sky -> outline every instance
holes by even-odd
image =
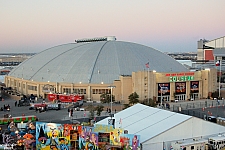
[[[211,40],[225,36],[225,0],[110,0],[22,0],[0,0],[0,53],[37,53],[49,48],[59,45],[69,43],[74,43],[76,39],[110,36],[116,36],[118,41],[125,41],[142,44],[164,52],[197,52],[197,41],[201,39]]]

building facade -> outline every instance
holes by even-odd
[[[163,101],[184,100],[192,99],[207,98],[212,93],[216,91],[217,87],[217,73],[216,69],[206,69],[201,71],[189,72],[175,72],[161,73],[153,71],[145,71],[133,72],[131,76],[120,76],[120,80],[114,80],[113,84],[106,84],[102,83],[98,84],[84,83],[73,84],[69,83],[45,82],[38,82],[30,80],[26,80],[9,76],[5,76],[5,83],[7,87],[10,87],[19,93],[26,95],[35,94],[33,95],[41,96],[46,98],[49,93],[76,94],[84,95],[85,99],[88,100],[100,101],[100,96],[105,93],[112,93],[115,97],[115,101],[120,101],[123,103],[129,103],[129,95],[135,92],[139,95],[139,100],[144,100],[150,98],[159,102]],[[115,88],[110,88],[111,85]]]

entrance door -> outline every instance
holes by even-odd
[[[170,99],[170,95],[164,95],[166,96],[162,96],[162,102],[167,102],[168,101],[169,103]],[[161,102],[161,96],[158,96],[158,102]]]
[[[194,100],[199,98],[199,93],[193,93],[190,98],[192,99],[190,100]]]
[[[182,100],[186,100],[186,94],[179,94],[181,95],[176,95],[176,100],[181,101]]]

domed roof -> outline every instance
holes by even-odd
[[[188,71],[185,67],[174,59],[167,55],[159,51],[149,47],[138,44],[128,42],[118,41],[113,40],[111,41],[88,42],[72,43],[57,46],[47,49],[39,53],[28,59],[23,62],[9,73],[9,76],[30,80],[42,82],[48,82],[83,83],[93,83],[100,84],[101,82],[111,84],[114,80],[118,80],[120,75],[130,75],[134,72],[140,71],[147,70],[145,65],[148,61],[150,66],[149,70],[154,70],[158,72],[183,72]]]

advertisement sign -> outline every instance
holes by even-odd
[[[176,90],[175,88],[176,94],[186,94],[186,83],[184,82],[177,82],[176,81],[175,86]]]
[[[166,95],[170,95],[170,83],[158,83],[158,96],[162,95],[161,94],[161,92],[163,96]]]
[[[140,148],[140,144],[139,139],[140,141],[140,135],[128,134],[124,134],[120,136],[120,139],[121,145],[123,149],[124,150],[139,150]]]
[[[190,87],[191,93],[199,93],[199,81],[191,81],[190,83]]]

